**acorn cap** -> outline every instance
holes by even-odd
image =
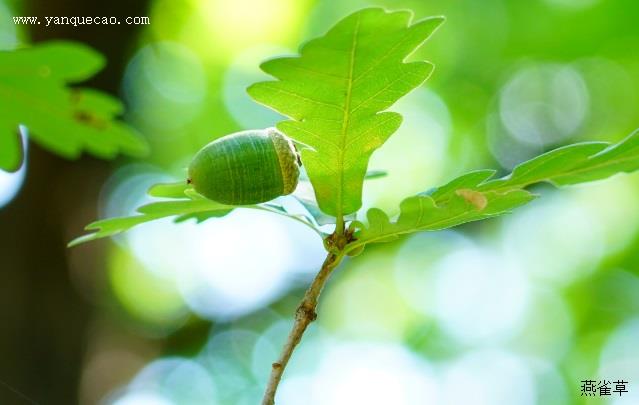
[[[283,184],[283,196],[293,192],[297,186],[299,177],[299,167],[298,163],[299,157],[296,149],[293,143],[290,139],[274,128],[267,128],[268,134],[274,145],[281,169]]]

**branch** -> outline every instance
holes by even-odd
[[[322,266],[297,308],[293,327],[289,335],[281,353],[277,361],[272,364],[272,369],[262,402],[262,405],[274,405],[274,400],[276,392],[284,371],[291,357],[293,352],[300,341],[309,324],[317,318],[316,309],[319,296],[325,284],[333,270],[339,265],[344,256],[343,252],[337,253],[329,253]]]

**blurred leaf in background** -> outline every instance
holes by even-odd
[[[70,88],[66,84],[86,80],[103,67],[104,61],[101,55],[84,45],[67,42],[52,42],[21,50],[0,52],[0,101],[3,107],[0,113],[0,169],[14,171],[18,169],[22,161],[21,141],[18,135],[18,125],[24,125],[29,129],[31,138],[47,149],[66,158],[77,158],[83,150],[101,158],[110,159],[120,152],[139,157],[147,152],[146,143],[133,129],[114,118],[123,112],[120,102],[107,94],[90,89]]]

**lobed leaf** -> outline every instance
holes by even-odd
[[[257,101],[291,118],[278,124],[279,129],[296,141],[307,146],[301,150],[301,157],[314,188],[319,207],[327,214],[338,217],[355,212],[360,208],[363,182],[370,157],[398,128],[402,117],[395,112],[384,112],[400,98],[424,82],[432,72],[433,66],[426,62],[404,62],[436,29],[444,20],[439,16],[411,23],[412,15],[410,11],[387,12],[380,8],[367,8],[350,15],[338,23],[322,37],[312,40],[303,46],[298,57],[282,57],[265,62],[260,68],[278,80],[257,83],[248,88],[248,93]]]
[[[67,42],[49,42],[26,49],[11,51],[0,51],[0,145],[0,169],[10,171],[18,170],[22,160],[22,149],[17,137],[18,125],[24,125],[30,130],[30,138],[45,148],[66,158],[77,158],[83,150],[101,158],[110,159],[121,153],[136,156],[146,153],[147,145],[136,131],[114,118],[122,112],[122,106],[118,100],[104,93],[91,89],[69,88],[68,84],[84,80],[94,75],[104,64],[104,58],[97,52],[83,45]]]
[[[639,130],[618,143],[613,145],[600,142],[589,142],[570,145],[556,149],[517,166],[510,175],[500,179],[490,179],[495,175],[495,170],[481,170],[462,175],[443,186],[424,194],[407,198],[400,205],[400,214],[394,222],[381,210],[373,208],[367,212],[368,226],[358,221],[352,223],[352,228],[358,228],[351,249],[370,243],[394,240],[400,235],[420,231],[434,231],[456,226],[464,223],[488,218],[504,214],[532,200],[536,197],[524,188],[537,183],[547,182],[559,187],[603,179],[619,173],[639,170]]]
[[[308,226],[321,237],[325,236],[319,228],[319,224],[311,214],[307,216],[291,212],[284,206],[274,201],[259,205],[233,206],[223,204],[207,199],[199,194],[189,185],[185,181],[157,184],[148,189],[148,195],[154,197],[163,199],[137,208],[138,215],[100,220],[90,224],[84,229],[93,232],[76,238],[67,245],[71,247],[87,242],[102,238],[113,236],[129,230],[135,226],[163,218],[174,217],[174,222],[178,223],[193,219],[199,223],[209,219],[224,216],[236,208],[250,208],[273,213],[291,218]]]
[[[186,200],[165,201],[155,202],[142,206],[138,209],[139,215],[128,217],[114,218],[97,221],[90,224],[84,229],[96,232],[79,237],[69,243],[69,247],[94,240],[115,235],[126,231],[140,224],[163,218],[176,216],[182,220],[205,213],[210,216],[215,216],[219,217],[228,214],[234,207],[221,204],[210,200],[202,199],[195,200],[185,199]]]

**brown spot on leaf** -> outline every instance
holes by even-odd
[[[80,110],[74,111],[73,117],[75,120],[81,123],[95,128],[101,130],[105,129],[109,126],[106,121],[92,114],[92,113]]]
[[[486,208],[488,201],[486,197],[483,193],[474,190],[468,189],[460,189],[456,190],[456,194],[474,206],[480,211]]]

